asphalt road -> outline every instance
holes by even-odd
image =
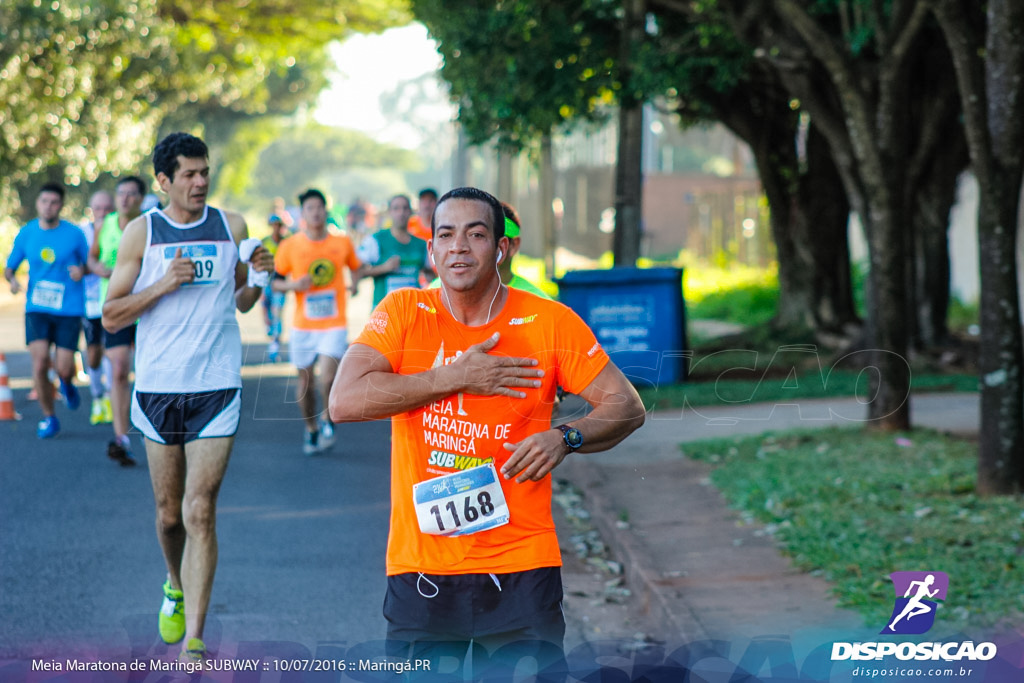
[[[387,421],[337,426],[334,449],[311,458],[301,453],[302,424],[294,401],[293,366],[265,363],[261,317],[255,311],[240,318],[245,345],[242,422],[219,499],[218,528],[220,555],[205,637],[207,647],[221,658],[314,658],[377,652],[386,627],[381,611],[385,587],[384,560],[388,527],[390,426]],[[165,568],[155,534],[153,497],[140,434],[131,434],[139,467],[123,469],[105,456],[110,427],[88,425],[88,389],[81,386],[84,406],[74,413],[58,402],[62,433],[50,442],[35,438],[38,404],[28,401],[30,366],[24,342],[22,302],[0,295],[0,348],[6,355],[20,421],[0,422],[0,680],[23,677],[25,662],[41,658],[129,659],[170,658],[179,646],[165,646],[157,635],[156,623]],[[582,534],[596,534],[585,520],[556,504],[554,511],[563,544],[567,648],[594,639],[634,640],[647,628],[643,619],[599,558],[576,556]],[[350,327],[360,330],[369,309],[369,281],[350,305]]]
[[[338,426],[334,449],[311,458],[300,450],[303,428],[294,399],[293,367],[287,364],[265,364],[263,344],[245,345],[242,422],[218,502],[219,563],[206,630],[208,648],[229,654],[254,641],[287,654],[333,647],[327,643],[362,643],[383,637],[384,558],[388,525],[390,428],[388,421]],[[33,430],[40,415],[37,404],[26,401],[30,377],[20,306],[8,300],[0,305],[0,349],[6,353],[20,421],[0,424],[0,659],[81,653],[161,654],[166,650],[155,630],[165,568],[155,535],[153,497],[140,434],[131,434],[139,467],[122,468],[105,457],[111,428],[88,424],[88,388],[82,388],[84,406],[74,413],[57,404],[63,432],[53,441],[38,441]],[[243,336],[250,341],[259,341],[261,324],[257,313],[242,317]]]

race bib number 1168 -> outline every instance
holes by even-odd
[[[470,534],[504,525],[509,522],[509,511],[493,462],[470,469],[434,478],[414,485],[413,490],[414,502],[420,530],[426,534],[452,536]]]

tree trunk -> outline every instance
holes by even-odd
[[[1020,175],[1007,174],[1000,178],[993,178],[992,186],[980,188],[978,225],[979,237],[979,260],[984,265],[981,270],[981,337],[980,358],[982,423],[978,469],[978,491],[983,494],[1021,492],[1024,488],[1024,386],[1021,374],[1023,364],[1021,322],[1017,275],[1016,246]]]
[[[916,302],[914,319],[915,329],[913,346],[924,349],[941,345],[948,341],[948,314],[950,299],[950,258],[948,240],[950,210],[955,202],[957,179],[969,161],[963,136],[954,133],[928,166],[925,175],[914,185],[918,188],[913,197],[914,207],[911,220],[913,236],[914,279],[910,284]]]
[[[978,235],[981,282],[980,312],[982,333],[979,363],[981,378],[981,423],[977,489],[981,494],[1018,493],[1024,489],[1024,360],[1016,253],[1021,185],[1024,168],[1024,6],[1017,0],[991,0],[983,6],[968,0],[941,0],[933,8],[953,57],[962,105],[968,146],[979,187]]]
[[[642,206],[642,178],[643,104],[629,90],[634,46],[639,46],[644,36],[644,0],[624,0],[625,13],[620,58],[621,80],[625,91],[620,99],[617,161],[616,166],[615,229],[613,237],[614,266],[635,266],[640,253]]]
[[[859,59],[849,51],[845,35],[836,36],[828,31],[828,24],[794,0],[773,0],[769,2],[724,2],[740,36],[748,36],[759,47],[762,58],[771,63],[790,92],[798,99],[828,140],[850,201],[860,213],[868,238],[871,264],[869,283],[871,299],[866,330],[871,350],[872,394],[868,407],[869,426],[887,430],[909,429],[910,372],[906,357],[907,347],[905,267],[905,221],[909,211],[897,188],[905,187],[903,168],[912,132],[905,91],[909,80],[906,63],[927,12],[923,6],[899,17],[900,25],[884,27],[900,39],[880,46],[884,56],[874,63]]]
[[[497,197],[502,201],[511,203],[515,201],[514,192],[514,181],[513,164],[516,155],[513,153],[498,147],[496,151],[497,157]]]
[[[913,345],[920,349],[934,348],[949,342],[948,319],[951,282],[951,267],[948,238],[948,217],[952,204],[936,199],[933,205],[937,208],[945,204],[947,219],[944,224],[937,224],[930,218],[918,213],[913,219],[916,241],[915,256],[915,280],[912,287],[915,294],[917,315],[915,316],[916,334]]]
[[[555,176],[552,152],[552,142],[550,134],[542,136],[540,165],[541,215],[545,269],[547,279],[554,279],[556,268],[556,257],[557,237],[555,233],[554,217],[552,207],[554,196],[554,188]]]
[[[453,161],[452,176],[452,187],[455,188],[467,186],[469,182],[469,144],[464,129],[460,124],[456,123],[457,133],[457,145]]]
[[[758,117],[754,125],[732,128],[750,144],[771,212],[771,227],[776,248],[779,270],[779,304],[775,324],[781,326],[804,326],[818,332],[842,333],[847,324],[857,322],[852,295],[848,241],[849,204],[839,175],[826,142],[812,125],[806,137],[806,152],[802,162],[798,157],[796,144],[798,119],[783,101],[784,108]],[[768,129],[770,133],[751,140],[742,133]],[[773,127],[765,121],[770,116],[778,121]]]
[[[918,76],[910,82],[909,102],[917,134],[916,144],[906,164],[905,203],[910,209],[907,245],[909,252],[907,290],[909,297],[911,346],[921,350],[944,344],[948,337],[947,319],[950,296],[950,261],[948,244],[949,214],[955,201],[958,178],[970,163],[963,127],[963,120],[951,57],[939,32],[929,31],[924,49],[917,51],[909,68]]]
[[[874,335],[873,363],[877,373],[871,376],[872,399],[868,406],[869,425],[887,431],[906,430],[910,428],[910,368],[906,356],[908,345],[905,276],[905,242],[900,230],[903,218],[891,196],[887,197],[876,188],[868,201],[872,206],[872,223],[870,253],[871,270],[869,276],[875,297],[873,306],[867,311],[873,322]],[[886,206],[886,198],[892,202]],[[875,184],[870,179],[867,184]]]
[[[810,257],[801,259],[795,266],[805,269],[810,276],[807,290],[810,296],[809,302],[816,330],[840,333],[851,323],[858,322],[853,299],[848,240],[848,228],[850,209],[841,178],[833,160],[826,141],[812,123],[807,139],[806,170],[799,175],[796,202],[798,215],[796,239]]]

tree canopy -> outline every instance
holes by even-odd
[[[252,192],[266,197],[278,195],[294,196],[314,182],[322,182],[329,173],[356,168],[386,168],[410,170],[415,169],[417,162],[416,154],[407,150],[380,143],[361,133],[316,125],[289,130],[277,137],[260,153],[258,165],[254,168]]]
[[[166,0],[14,0],[0,4],[0,115],[0,164],[5,174],[0,213],[11,214],[17,207],[17,193],[50,178],[74,184],[95,179],[101,172],[134,170],[164,124],[200,132],[240,116],[292,113],[302,104],[312,102],[325,83],[326,45],[355,31],[377,31],[409,20],[403,0],[262,1],[245,7],[228,0],[170,2]]]
[[[414,15],[427,26],[445,60],[440,73],[450,86],[452,99],[459,107],[459,120],[472,144],[494,140],[505,149],[520,150],[568,122],[606,119],[622,85],[613,72],[618,43],[618,29],[615,11],[617,3],[598,0],[568,3],[551,0],[476,0],[451,4],[442,0],[412,0]]]

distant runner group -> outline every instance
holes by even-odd
[[[71,411],[80,405],[74,358],[84,326],[93,424],[113,424],[107,455],[125,467],[136,463],[128,433],[131,425],[142,435],[156,504],[156,529],[166,568],[157,626],[165,643],[182,642],[181,659],[208,658],[203,635],[217,561],[216,502],[241,418],[241,337],[235,311],[248,311],[262,300],[271,362],[282,354],[282,319],[287,293],[295,295],[287,353],[298,374],[297,397],[305,428],[302,449],[311,456],[331,446],[337,423],[392,417],[391,516],[384,611],[389,655],[421,659],[466,655],[475,647],[535,659],[544,678],[559,679],[564,631],[559,549],[551,514],[551,473],[568,455],[611,449],[644,422],[644,409],[635,391],[579,316],[510,270],[520,246],[521,221],[513,208],[478,188],[420,192],[416,216],[408,196],[395,194],[387,204],[390,227],[370,232],[358,207],[348,210],[345,229],[333,224],[326,195],[313,187],[299,195],[298,232],[283,206],[269,217],[270,236],[252,239],[242,215],[208,206],[210,166],[206,144],[192,135],[175,132],[153,149],[154,174],[166,203],[144,210],[147,185],[139,176],[121,177],[113,197],[101,191],[91,198],[92,221],[81,228],[60,219],[65,190],[58,184],[43,185],[36,201],[37,217],[18,232],[4,271],[13,293],[22,292],[17,269],[28,262],[25,328],[40,413],[36,436],[47,440],[61,433],[54,402],[58,393]],[[373,311],[366,326],[349,345],[346,298],[364,276],[373,278]],[[559,386],[579,395],[592,406],[587,416],[552,428],[552,412]],[[475,665],[499,665],[497,659],[473,658]]]

